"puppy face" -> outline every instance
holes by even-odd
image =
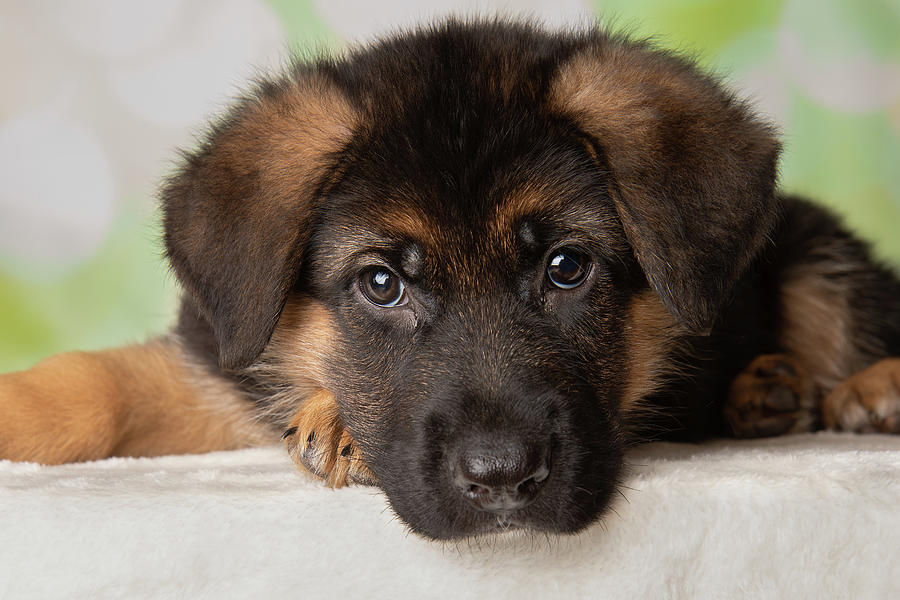
[[[515,523],[541,529],[567,531],[579,528],[603,507],[617,480],[621,447],[617,414],[626,363],[623,332],[628,300],[643,282],[606,189],[605,175],[575,131],[563,123],[522,114],[514,131],[505,130],[501,115],[486,113],[477,138],[490,140],[486,146],[453,147],[459,125],[436,123],[433,131],[419,130],[405,149],[394,134],[402,124],[388,122],[384,132],[361,145],[316,222],[299,287],[302,293],[322,302],[333,317],[333,334],[340,350],[325,357],[329,389],[336,391],[345,421],[400,516],[434,538],[473,533]],[[493,479],[524,482],[548,470],[532,503],[516,507],[530,498],[510,499],[510,511],[475,510]],[[459,178],[429,157],[452,164],[481,163],[483,171]],[[487,473],[465,473],[487,460],[508,461]]]
[[[603,512],[620,476],[623,446],[641,402],[669,367],[667,354],[680,335],[706,331],[771,225],[776,145],[769,131],[712,82],[678,59],[595,32],[561,37],[510,23],[450,24],[394,39],[339,61],[299,67],[283,81],[263,86],[219,127],[163,192],[168,249],[173,265],[217,339],[221,367],[232,370],[267,361],[285,414],[300,407],[304,392],[322,386],[336,396],[343,420],[399,516],[418,532],[434,538],[460,537],[515,526],[558,532],[577,532]]]

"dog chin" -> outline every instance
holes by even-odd
[[[400,517],[413,532],[436,541],[448,541],[488,537],[501,534],[514,533],[527,535],[537,533],[555,536],[564,536],[578,533],[598,520],[606,510],[601,510],[597,514],[589,515],[581,510],[572,511],[581,514],[582,518],[557,519],[556,516],[520,510],[499,513],[475,511],[457,515],[448,519],[430,519],[422,521],[415,518]]]
[[[512,515],[485,515],[489,517],[478,523],[474,523],[465,528],[459,529],[432,531],[423,531],[414,527],[410,528],[416,533],[437,541],[447,541],[486,538],[499,535],[523,535],[538,534],[554,536],[564,536],[576,534],[581,531],[593,521],[582,523],[571,528],[562,528]]]

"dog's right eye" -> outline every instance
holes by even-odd
[[[385,267],[376,266],[368,268],[361,273],[359,279],[361,291],[368,301],[380,307],[387,308],[406,305],[407,298],[404,285],[400,277]]]

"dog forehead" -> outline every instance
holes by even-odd
[[[492,105],[476,107],[469,116],[448,119],[437,115],[424,124],[420,118],[401,115],[382,120],[377,129],[358,136],[352,144],[330,203],[350,219],[386,232],[443,243],[448,237],[466,238],[477,232],[507,233],[525,219],[564,221],[570,211],[577,214],[579,206],[605,197],[607,174],[591,148],[567,123],[540,115],[533,107],[515,109],[498,102]]]
[[[462,269],[475,258],[496,260],[515,251],[519,225],[526,219],[535,219],[542,215],[559,215],[559,201],[551,196],[525,192],[493,193],[476,201],[436,196],[429,190],[408,189],[401,193],[378,192],[367,189],[344,197],[328,213],[324,227],[329,232],[325,237],[332,253],[350,259],[358,256],[381,255],[407,272],[419,270],[426,261],[433,270]]]
[[[479,37],[477,44],[443,44],[441,34],[414,40],[417,52],[374,52],[355,56],[350,67],[334,75],[365,117],[342,155],[340,173],[325,201],[326,225],[335,234],[327,236],[330,256],[350,257],[368,252],[392,253],[395,265],[409,247],[420,260],[429,259],[436,270],[478,272],[490,262],[497,266],[516,256],[524,223],[553,224],[558,231],[579,230],[586,236],[603,236],[608,230],[621,229],[604,189],[608,174],[573,121],[547,109],[541,91],[554,76],[558,59],[548,48],[528,53],[528,60],[514,61],[516,50],[537,41],[523,31],[515,43],[496,45],[490,36]],[[460,68],[460,64],[477,64],[484,68]]]

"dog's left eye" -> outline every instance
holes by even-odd
[[[552,252],[548,261],[546,270],[548,278],[553,285],[561,289],[572,289],[582,284],[590,271],[591,259],[589,255],[582,251],[575,248],[565,247]]]
[[[407,299],[404,285],[400,277],[387,268],[376,266],[364,270],[360,275],[360,289],[367,300],[380,307],[387,308],[404,305]]]

